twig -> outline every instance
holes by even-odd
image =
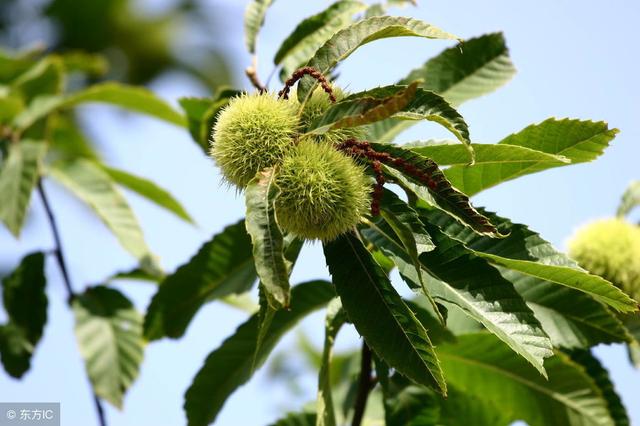
[[[360,426],[363,419],[369,394],[375,383],[372,379],[372,357],[371,350],[363,340],[361,355],[361,366],[359,378],[358,389],[354,406],[354,414],[352,422],[352,426]]]
[[[245,73],[248,78],[254,87],[261,93],[267,92],[267,88],[260,81],[257,71],[257,61],[255,55],[252,60],[252,65],[245,69]]]
[[[68,272],[67,265],[62,248],[60,234],[55,217],[41,180],[39,179],[37,183],[38,192],[42,200],[43,204],[50,226],[53,235],[55,247],[53,251],[62,275],[64,284],[67,290],[69,304],[76,297],[72,287],[70,277]],[[101,402],[97,395],[93,393],[94,400],[100,426],[105,426],[107,425],[103,407]]]

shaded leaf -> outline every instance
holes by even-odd
[[[60,109],[73,107],[80,104],[94,102],[110,104],[157,118],[182,127],[186,125],[186,119],[167,103],[159,98],[152,92],[145,88],[124,85],[119,83],[108,82],[94,85],[75,93],[62,96],[41,96],[35,99],[29,107],[14,119],[14,125],[21,130],[28,128],[35,122]]]
[[[520,132],[510,135],[498,144],[520,146],[555,155],[561,155],[571,160],[571,164],[589,162],[600,156],[613,138],[618,133],[618,129],[609,129],[607,123],[566,119],[562,120],[551,118],[539,124],[529,126]],[[536,172],[564,165],[560,163],[541,162],[525,164],[518,163],[508,164],[482,164],[471,166],[453,166],[444,172],[454,186],[470,196],[505,181]]]
[[[454,106],[492,92],[505,84],[512,78],[516,71],[511,61],[504,37],[502,33],[493,33],[463,41],[460,45],[447,49],[418,68],[411,71],[407,77],[401,80],[401,84],[408,84],[414,81],[421,80],[420,87],[440,94]]]
[[[23,97],[25,103],[29,103],[38,96],[47,95],[54,95],[60,93],[63,89],[64,82],[63,77],[63,66],[61,60],[54,56],[48,56],[39,61],[15,79],[10,86],[12,92],[16,93]]]
[[[19,378],[29,369],[31,357],[42,335],[47,318],[47,311],[48,301],[45,291],[46,279],[44,273],[45,255],[39,251],[28,255],[23,258],[17,268],[9,275],[2,279],[2,300],[8,319],[8,323],[0,326],[0,353],[5,370],[13,377]]]
[[[614,425],[609,412],[607,403],[594,382],[580,365],[573,362],[565,355],[559,354],[547,360],[545,366],[549,374],[548,380],[542,377],[527,365],[525,361],[515,355],[494,336],[484,333],[459,336],[457,344],[445,344],[438,347],[437,352],[442,362],[447,379],[452,386],[467,394],[487,402],[500,401],[500,410],[512,420],[523,420],[531,426],[564,426],[568,425],[601,426]]]
[[[164,279],[149,306],[145,317],[144,330],[146,339],[154,340],[165,336],[177,338],[182,336],[191,320],[201,306],[209,301],[233,294],[240,294],[249,290],[257,278],[253,261],[251,241],[246,231],[244,220],[227,227],[202,246],[190,260]]]
[[[370,348],[390,366],[417,383],[434,389],[442,394],[446,394],[446,385],[427,332],[411,310],[407,307],[394,289],[385,273],[373,259],[360,240],[353,234],[346,234],[324,245],[325,256],[335,287],[350,320],[365,339]]]
[[[288,306],[290,286],[288,277],[289,272],[284,255],[284,239],[275,218],[275,201],[280,191],[275,182],[275,173],[272,168],[259,173],[249,184],[246,189],[246,227],[253,243],[253,256],[257,273],[266,294],[268,302],[272,308],[277,309]]]
[[[458,40],[456,36],[445,32],[427,23],[415,19],[402,17],[378,16],[362,20],[337,32],[318,49],[306,65],[317,69],[327,76],[340,61],[345,59],[359,47],[370,42],[380,39],[393,37],[408,36],[422,37],[433,39],[445,39]],[[300,101],[304,101],[316,86],[316,83],[303,78],[299,83],[297,96]]]
[[[178,217],[189,223],[194,224],[193,220],[179,202],[168,192],[150,180],[137,176],[122,170],[106,166],[102,167],[113,180],[113,181],[131,190],[159,206],[173,213]]]
[[[153,263],[151,253],[144,239],[142,230],[135,216],[126,200],[117,189],[110,177],[102,168],[90,160],[80,159],[72,162],[54,163],[48,171],[51,176],[81,200],[91,207],[94,211],[117,238],[123,248],[144,264]]]
[[[124,394],[136,378],[143,358],[144,342],[142,335],[142,317],[127,298],[117,290],[101,286],[97,286],[88,289],[72,301],[72,306],[75,316],[75,332],[81,354],[85,362],[86,369],[96,395],[121,408]]]
[[[236,389],[248,381],[251,377],[258,331],[258,314],[254,314],[251,318],[240,326],[233,335],[223,342],[221,346],[208,356],[185,395],[184,407],[190,426],[203,426],[213,422],[227,399]],[[275,314],[257,357],[256,367],[260,367],[283,335],[292,328],[305,316],[329,302],[335,295],[331,284],[321,281],[313,281],[295,286],[292,290],[290,310],[279,310]]]
[[[316,413],[308,412],[292,412],[286,414],[285,417],[280,419],[274,423],[272,423],[268,426],[316,426]]]
[[[17,238],[20,234],[25,219],[31,196],[39,177],[41,165],[46,152],[46,144],[38,141],[25,140],[15,143],[10,143],[7,156],[0,164],[0,194],[2,194],[2,201],[0,205],[0,219],[7,227],[12,234]]]

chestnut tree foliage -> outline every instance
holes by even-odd
[[[208,356],[183,397],[187,424],[197,426],[213,423],[227,401],[267,360],[280,339],[313,311],[326,310],[324,348],[318,355],[318,399],[279,420],[276,425],[385,423],[389,425],[507,425],[519,419],[533,426],[564,425],[629,425],[626,412],[605,370],[589,350],[600,343],[625,343],[638,361],[640,335],[636,301],[604,277],[589,272],[526,226],[471,204],[469,197],[503,182],[551,168],[592,161],[601,155],[618,132],[603,122],[549,118],[488,145],[476,143],[457,107],[503,86],[515,73],[503,35],[498,32],[464,40],[425,21],[386,14],[388,8],[412,2],[397,0],[369,6],[357,0],[340,0],[301,22],[282,43],[273,60],[285,88],[271,93],[261,82],[255,67],[258,34],[272,0],[251,0],[244,18],[246,45],[255,62],[246,72],[255,89],[251,94],[227,87],[206,98],[181,98],[179,112],[144,88],[112,82],[92,83],[104,59],[76,52],[45,54],[39,50],[0,53],[0,221],[18,239],[33,196],[42,198],[56,244],[53,250],[28,254],[2,281],[2,300],[8,320],[0,326],[0,354],[5,371],[16,379],[26,374],[47,320],[45,257],[54,257],[67,287],[78,343],[95,396],[118,407],[139,372],[145,345],[164,338],[181,338],[195,314],[215,300],[234,301],[257,286],[259,307]],[[174,197],[152,181],[104,163],[74,119],[74,107],[88,103],[107,103],[183,127],[205,153],[216,152],[216,121],[236,104],[250,98],[271,97],[270,103],[286,103],[296,127],[284,132],[284,148],[300,151],[297,158],[269,160],[258,155],[233,164],[261,164],[240,186],[246,201],[246,219],[231,225],[205,243],[189,261],[169,274],[160,268],[121,189],[130,189],[189,223],[192,218]],[[49,181],[56,181],[89,207],[140,265],[135,270],[105,278],[104,284],[75,290],[69,278],[53,207],[46,192]],[[335,69],[362,45],[393,37],[452,40],[452,46],[393,84],[351,94],[338,89]],[[320,239],[331,280],[291,283],[290,276],[305,240]],[[349,183],[366,187],[352,222],[322,224],[313,206],[349,198]],[[133,277],[160,283],[145,313],[138,312],[125,294],[107,285],[117,277]],[[322,171],[351,167],[337,190],[324,183],[311,188],[294,176],[298,167],[308,167],[325,160]],[[393,142],[399,133],[422,120],[438,123],[452,135],[448,141],[423,140],[401,145]],[[353,326],[362,337],[362,349],[347,356],[333,356],[333,343],[342,328]],[[625,215],[639,200],[637,184],[625,195],[619,214]],[[396,267],[403,282],[392,283],[388,275]],[[297,207],[306,200],[312,202],[304,217]],[[68,88],[69,77],[84,83]],[[311,221],[318,229],[304,233]]]

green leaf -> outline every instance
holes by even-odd
[[[47,130],[48,134],[47,139],[50,144],[50,150],[54,154],[52,157],[70,161],[75,159],[81,157],[96,161],[99,161],[99,155],[93,147],[91,142],[81,129],[73,114],[56,114],[50,117],[47,123]]]
[[[250,54],[255,54],[258,34],[264,22],[266,12],[273,2],[273,0],[251,0],[247,6],[245,11],[244,20],[245,44]]]
[[[329,107],[327,111],[310,125],[307,132],[313,134],[323,134],[331,130],[347,127],[354,127],[382,120],[405,110],[411,101],[415,97],[417,84],[412,84],[408,86],[386,86],[354,94]]]
[[[73,107],[83,103],[89,103],[93,102],[110,104],[157,118],[182,127],[186,125],[186,119],[167,103],[159,98],[152,92],[147,89],[110,82],[98,84],[69,95],[59,96],[41,96],[34,100],[30,106],[22,113],[16,117],[14,124],[20,131],[29,127],[38,120],[61,109]]]
[[[342,308],[339,297],[330,302],[327,311],[325,323],[325,336],[318,386],[318,393],[316,406],[317,410],[317,421],[316,426],[335,426],[336,422],[331,385],[331,368],[333,345],[336,337],[343,324],[348,320],[345,312]]]
[[[59,94],[63,89],[64,84],[63,75],[63,65],[59,58],[52,56],[48,56],[35,64],[15,79],[11,85],[11,91],[18,94],[24,98],[25,103],[29,103],[38,96]]]
[[[534,312],[555,345],[567,348],[587,348],[600,343],[624,342],[629,339],[628,334],[620,321],[601,303],[582,292],[532,276],[503,268],[499,268],[503,276],[512,283]],[[499,240],[480,236],[468,230],[441,212],[422,209],[418,211],[424,219],[437,226],[449,236],[464,243],[467,248],[474,250],[476,255],[489,254],[509,259],[518,259],[538,262],[541,266],[548,265],[563,266],[580,272],[584,272],[576,263],[524,225],[512,223],[508,220],[489,212],[483,212],[497,225],[501,232],[509,235]]]
[[[619,217],[623,217],[627,215],[631,210],[640,204],[640,181],[633,181],[626,190],[622,197],[620,204],[618,207],[616,214]]]
[[[75,332],[81,354],[85,362],[86,369],[96,395],[121,408],[124,394],[136,378],[143,358],[144,342],[142,335],[142,317],[127,298],[117,290],[101,286],[97,286],[88,289],[72,301],[72,306],[75,316]]]
[[[54,163],[48,171],[51,176],[86,204],[91,207],[94,211],[117,238],[123,248],[144,264],[153,264],[153,256],[144,239],[142,230],[135,216],[126,200],[117,189],[109,175],[99,166],[90,160],[80,159],[72,162]]]
[[[246,227],[253,243],[253,256],[257,273],[265,290],[268,302],[273,309],[280,309],[289,305],[289,298],[290,286],[288,277],[289,272],[284,255],[284,239],[275,218],[275,201],[280,191],[275,182],[275,173],[272,168],[259,173],[249,184],[246,189]]]
[[[561,155],[571,160],[571,164],[589,162],[600,156],[613,138],[618,133],[618,129],[609,129],[607,123],[566,119],[558,120],[551,118],[539,124],[530,126],[518,133],[510,135],[498,143],[504,145],[519,146],[555,155]],[[470,196],[505,181],[551,168],[564,165],[559,163],[542,162],[523,164],[519,163],[509,164],[482,164],[471,166],[453,166],[444,172],[454,186]]]
[[[361,1],[341,0],[334,3],[323,11],[301,21],[289,36],[285,39],[275,55],[274,60],[275,65],[282,64],[282,74],[286,79],[294,71],[309,61],[316,51],[334,34],[352,23],[352,16],[367,7]]]
[[[228,397],[239,387],[250,379],[254,362],[254,355],[258,333],[258,314],[254,314],[251,318],[240,326],[233,335],[223,342],[221,346],[209,355],[186,393],[184,406],[190,426],[205,426],[214,421]],[[325,305],[335,296],[332,286],[324,281],[312,281],[295,286],[292,290],[290,310],[279,310],[275,314],[257,357],[256,367],[261,366],[282,336],[299,322],[303,317]]]
[[[392,37],[411,36],[433,39],[442,39],[459,40],[456,36],[445,32],[427,23],[412,18],[384,16],[377,16],[362,20],[337,32],[318,49],[307,65],[318,70],[327,76],[339,62],[345,59],[359,47],[375,40]],[[299,84],[297,96],[302,103],[316,86],[316,83],[304,78]]]
[[[125,171],[109,167],[103,165],[104,171],[117,183],[131,190],[159,206],[173,213],[178,217],[189,223],[194,224],[193,220],[179,202],[168,192],[153,182],[149,180],[129,173]]]
[[[421,80],[420,87],[439,94],[449,101],[452,105],[457,106],[467,101],[484,95],[493,92],[505,84],[512,78],[516,71],[511,61],[504,37],[502,33],[493,33],[466,40],[458,46],[447,49],[418,68],[411,71],[407,77],[401,80],[401,84],[408,84],[415,81]]]
[[[145,337],[151,341],[166,336],[177,338],[182,336],[191,320],[201,306],[209,301],[233,294],[240,294],[249,290],[257,278],[253,261],[251,241],[245,229],[244,220],[226,228],[201,247],[196,255],[170,275],[166,277],[153,297],[146,314],[144,325]]]
[[[23,258],[17,268],[9,275],[2,279],[2,299],[8,319],[8,323],[0,326],[0,352],[5,370],[13,377],[19,378],[29,369],[31,356],[42,335],[47,319],[47,309],[48,303],[45,291],[46,279],[44,273],[45,255],[39,251],[28,255]]]
[[[424,200],[451,214],[478,233],[493,236],[500,236],[495,227],[486,217],[481,214],[471,205],[468,197],[453,187],[435,162],[412,151],[395,146],[385,144],[371,143],[370,145],[375,151],[386,153],[397,159],[401,159],[405,163],[413,166],[428,176],[431,183],[421,181],[411,177],[406,178],[400,174],[406,172],[401,165],[389,164],[389,167],[394,168],[400,172],[393,174],[402,184]],[[427,185],[427,189],[422,188],[421,185]]]
[[[289,412],[285,416],[274,423],[272,423],[268,426],[316,426],[316,413],[308,412]]]
[[[39,177],[41,165],[46,152],[46,144],[38,141],[26,140],[9,144],[8,155],[0,165],[0,194],[2,194],[2,203],[0,203],[0,219],[15,237],[19,237],[25,219],[31,196]]]
[[[437,358],[427,332],[411,310],[407,307],[394,289],[385,273],[373,259],[360,240],[353,234],[346,234],[324,245],[325,256],[335,287],[349,318],[374,352],[397,371],[419,384],[427,386],[446,395],[446,387]]]
[[[613,426],[614,423],[609,413],[608,406],[596,385],[581,366],[573,362],[561,353],[547,360],[545,366],[549,374],[548,380],[539,375],[491,334],[479,333],[459,336],[457,344],[445,344],[438,347],[437,352],[441,360],[447,379],[452,386],[467,394],[487,402],[499,401],[499,408],[513,421],[520,419],[532,426],[563,426],[567,425],[598,426]]]
[[[509,281],[504,279],[497,270],[457,241],[450,238],[428,222],[425,226],[437,248],[420,256],[423,269],[436,279],[428,282],[429,291],[435,297],[458,306],[470,317],[479,322],[505,342],[516,352],[537,368],[544,375],[543,359],[552,355],[551,343],[538,321]],[[397,247],[374,229],[362,230],[368,240],[380,248],[393,252],[397,251]],[[410,273],[411,269],[406,267],[404,274],[414,282],[418,282],[417,272]]]
[[[587,350],[581,350],[579,351],[574,351],[569,354],[573,361],[583,366],[588,374],[595,382],[598,388],[602,393],[607,402],[610,414],[612,417],[616,426],[630,426],[630,421],[627,412],[618,394],[616,393],[614,385],[611,381],[608,371],[603,367],[596,357],[595,357]]]
[[[557,165],[567,164],[571,161],[565,157],[533,150],[528,148],[512,145],[490,144],[471,144],[475,154],[475,162],[474,167],[484,164],[499,165],[501,164],[509,166],[515,164],[524,166],[541,163],[553,163]],[[468,151],[462,146],[455,142],[443,142],[427,141],[425,142],[413,142],[403,145],[403,148],[409,149],[425,157],[428,157],[441,166],[452,165],[464,166],[468,164]]]

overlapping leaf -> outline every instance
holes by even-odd
[[[178,217],[189,223],[193,223],[193,220],[180,203],[168,192],[150,180],[137,176],[122,170],[104,166],[103,168],[113,181],[133,191],[159,206],[174,214]]]
[[[446,395],[446,385],[431,343],[426,330],[393,288],[386,274],[374,260],[355,234],[346,234],[333,241],[325,244],[324,249],[327,262],[335,287],[349,318],[374,352],[392,367],[415,382],[429,387]]]
[[[75,331],[81,355],[85,361],[86,369],[96,395],[107,400],[117,407],[121,407],[124,394],[136,378],[143,358],[144,342],[142,335],[142,317],[135,309],[131,302],[117,290],[101,286],[90,288],[71,302],[76,322]]]
[[[545,366],[549,374],[548,380],[540,376],[492,335],[484,333],[459,336],[457,344],[446,344],[438,347],[437,352],[449,383],[464,393],[488,402],[500,401],[499,409],[510,417],[510,421],[523,420],[531,426],[564,426],[569,425],[598,426],[611,426],[615,424],[611,416],[608,405],[594,381],[581,366],[571,361],[567,356],[559,354],[547,360]]]
[[[251,241],[246,231],[244,220],[226,228],[202,246],[196,255],[170,275],[165,278],[151,302],[145,318],[144,329],[146,338],[152,340],[166,336],[175,338],[182,336],[191,320],[201,306],[209,301],[233,294],[239,294],[249,290],[257,279],[253,261]]]
[[[39,177],[41,164],[46,152],[46,144],[38,141],[25,140],[15,143],[10,143],[7,156],[0,164],[0,194],[2,194],[2,201],[0,205],[0,219],[14,236],[18,237],[24,222],[32,193]]]
[[[306,63],[321,46],[336,32],[352,23],[352,16],[366,7],[361,1],[341,0],[334,3],[323,11],[300,22],[290,35],[285,39],[275,55],[274,60],[275,65],[282,64],[282,75],[285,80],[295,70]]]
[[[380,39],[393,37],[408,36],[422,37],[433,39],[446,39],[457,40],[456,36],[445,32],[427,23],[412,18],[383,16],[377,16],[362,20],[337,32],[321,46],[306,65],[315,68],[326,75],[341,61],[345,59],[359,47],[370,42]],[[315,83],[304,78],[299,84],[297,96],[300,101],[305,100],[315,86]]]
[[[454,216],[477,232],[483,234],[494,236],[499,236],[497,230],[486,217],[481,214],[471,205],[468,197],[454,188],[435,162],[412,151],[395,146],[385,144],[371,143],[371,147],[376,151],[390,154],[394,158],[399,159],[419,170],[427,174],[433,183],[432,187],[422,188],[428,183],[411,178],[407,178],[399,173],[394,173],[395,177],[422,198],[429,201]],[[400,172],[404,172],[403,167],[395,164],[388,165],[395,168]]]
[[[259,173],[249,184],[246,189],[246,227],[253,245],[253,257],[257,273],[266,294],[267,300],[272,308],[277,309],[288,306],[290,286],[289,281],[289,271],[284,254],[284,237],[275,219],[275,200],[280,191],[275,182],[275,173],[272,168]]]
[[[221,346],[209,355],[185,395],[184,407],[187,414],[189,426],[203,426],[213,422],[227,399],[235,390],[250,379],[253,369],[258,330],[258,314],[254,314],[251,318],[240,326],[233,335],[223,342]],[[321,281],[313,281],[295,286],[292,290],[290,310],[280,310],[276,312],[255,360],[255,367],[261,366],[282,336],[299,322],[305,316],[328,303],[335,295],[331,284]]]
[[[498,143],[504,145],[519,146],[555,155],[560,155],[569,159],[573,164],[591,161],[600,156],[617,133],[618,129],[609,129],[607,123],[566,119],[558,120],[551,118],[539,124],[529,126],[520,132],[511,135]],[[471,166],[453,166],[444,172],[454,186],[470,196],[495,185],[518,177],[563,165],[558,163],[540,162],[541,163],[483,164]]]
[[[623,217],[627,215],[631,210],[640,204],[640,181],[633,181],[625,191],[622,198],[619,206],[616,213],[618,217]]]
[[[124,249],[146,265],[153,265],[153,257],[144,239],[142,230],[134,214],[126,200],[117,189],[108,174],[92,161],[84,159],[80,159],[73,162],[56,163],[49,170],[49,174],[81,200],[90,206],[117,238]]]

